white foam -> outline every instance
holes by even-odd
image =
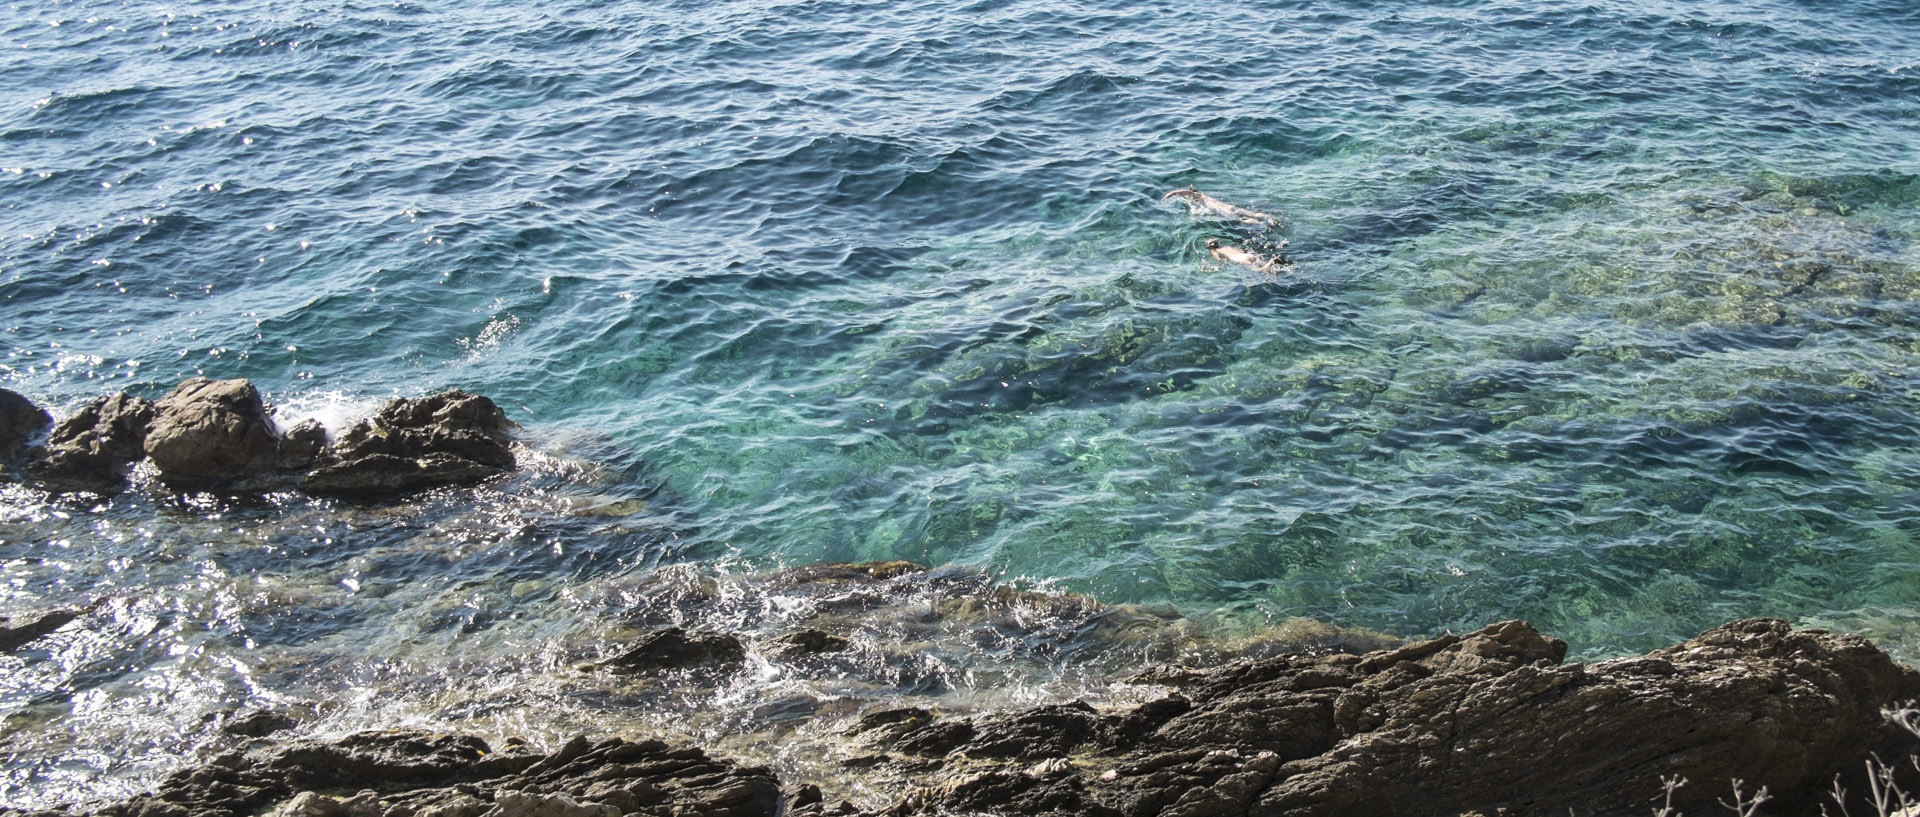
[[[310,419],[318,421],[327,430],[329,441],[358,419],[371,416],[384,401],[373,397],[349,395],[339,391],[315,391],[297,394],[276,396],[272,401],[275,423],[282,432]]]

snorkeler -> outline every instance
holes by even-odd
[[[1182,188],[1167,192],[1162,200],[1178,198],[1187,203],[1192,213],[1197,216],[1206,215],[1239,221],[1244,224],[1276,228],[1280,226],[1280,219],[1272,215],[1240,207],[1223,201],[1191,188]]]
[[[1286,263],[1285,258],[1277,253],[1270,255],[1264,255],[1239,247],[1222,244],[1218,239],[1210,238],[1205,241],[1205,246],[1216,260],[1243,265],[1262,272],[1272,272]]]

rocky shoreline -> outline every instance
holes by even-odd
[[[757,677],[811,678],[824,693],[754,698],[759,744],[815,757],[775,769],[764,754],[743,760],[726,740],[651,733],[584,734],[542,749],[520,740],[400,730],[317,736],[298,713],[232,712],[219,754],[130,799],[33,813],[125,817],[671,817],[753,815],[1200,817],[1208,815],[1600,815],[1717,813],[1738,785],[1769,798],[1756,814],[1873,813],[1871,769],[1908,790],[1920,790],[1920,737],[1891,713],[1920,700],[1920,675],[1861,638],[1756,619],[1731,622],[1684,643],[1634,658],[1568,664],[1565,644],[1518,620],[1414,644],[1332,627],[1203,645],[1179,614],[1005,587],[974,571],[893,562],[795,567],[750,582],[767,596],[747,596],[685,571],[662,570],[621,594],[618,611],[636,629],[571,670],[586,695],[613,707],[651,707],[753,686]],[[490,399],[458,391],[393,402],[336,434],[307,422],[283,430],[247,381],[192,378],[157,402],[122,394],[101,397],[60,422],[21,396],[0,389],[0,456],[8,475],[52,492],[116,493],[139,466],[169,490],[271,491],[382,499],[433,486],[482,482],[516,469],[510,421]],[[985,708],[950,705],[948,675],[930,655],[968,639],[1057,661],[1124,665],[1126,695]],[[0,628],[0,645],[10,652],[95,613],[101,603],[50,612]]]
[[[151,462],[161,483],[174,491],[223,490],[253,492],[296,488],[308,494],[380,499],[434,486],[474,484],[514,470],[510,422],[492,400],[455,389],[423,398],[390,400],[372,416],[334,434],[311,419],[281,430],[253,384],[243,379],[217,381],[198,377],[186,380],[157,402],[122,392],[100,397],[56,424],[50,414],[21,395],[0,388],[0,472],[55,493],[113,494],[125,489],[129,472],[140,462]]]
[[[1865,772],[1877,757],[1909,789],[1920,739],[1884,714],[1920,697],[1920,672],[1898,664],[1864,639],[1757,619],[1732,622],[1676,646],[1637,657],[1588,664],[1564,662],[1565,644],[1519,621],[1367,653],[1298,653],[1230,660],[1211,667],[1156,665],[1131,681],[1161,693],[1135,704],[1097,708],[1079,701],[965,716],[915,707],[873,708],[855,717],[843,735],[871,752],[839,763],[844,777],[876,780],[895,796],[886,804],[829,803],[818,780],[781,779],[773,770],[645,736],[580,736],[547,753],[513,740],[494,747],[475,737],[400,730],[357,733],[327,740],[263,738],[167,778],[152,792],[117,803],[77,805],[64,812],[133,817],[615,817],[776,817],[780,815],[1052,815],[1056,817],[1199,817],[1203,815],[1619,815],[1717,813],[1736,785],[1769,798],[1756,814],[1812,814],[1844,789],[1851,814],[1874,813]],[[627,670],[680,666],[716,657],[681,651],[622,663]]]

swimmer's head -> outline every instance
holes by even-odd
[[[1168,192],[1163,196],[1163,200],[1172,198],[1193,199],[1197,199],[1201,194],[1196,189],[1190,188],[1181,188]]]
[[[1221,246],[1220,241],[1215,238],[1207,238],[1204,243],[1206,248],[1210,250],[1217,249]]]

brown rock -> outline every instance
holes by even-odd
[[[29,618],[12,621],[0,626],[0,652],[11,652],[29,643],[52,633],[99,608],[106,600],[101,598],[84,608],[73,610],[57,610]]]
[[[1002,758],[1025,760],[1064,756],[1094,738],[1099,729],[1099,720],[1094,709],[1083,702],[1075,701],[1068,704],[1043,706],[1012,714],[981,719],[975,723],[974,734],[957,750],[971,758]]]
[[[27,466],[30,476],[50,490],[112,493],[123,489],[130,466],[144,457],[143,447],[149,424],[155,416],[155,406],[151,401],[121,393],[97,399],[54,427],[44,448]]]
[[[312,468],[319,463],[327,444],[327,433],[323,425],[314,419],[308,419],[294,426],[281,435],[280,445],[279,468],[284,471],[304,471]]]
[[[502,410],[488,398],[456,389],[424,398],[392,400],[380,409],[371,421],[363,421],[346,431],[336,445],[336,452],[344,461],[377,453],[401,457],[423,457],[433,453],[447,454],[500,469],[511,469],[515,464],[510,448],[510,426]]]
[[[178,814],[199,817],[229,817],[273,813],[294,817],[350,817],[381,814],[450,817],[491,813],[504,817],[608,817],[625,814],[725,817],[775,817],[782,795],[770,771],[710,759],[698,749],[673,747],[659,741],[589,740],[578,737],[550,756],[508,749],[496,752],[477,738],[404,731],[363,732],[328,742],[262,743],[167,778],[155,791],[99,810],[98,814],[129,817]],[[342,801],[323,792],[362,791]]]
[[[770,642],[767,651],[773,659],[787,661],[797,661],[811,656],[842,651],[849,647],[848,639],[814,628],[807,629],[784,635]]]
[[[471,484],[505,473],[503,469],[488,466],[451,455],[435,453],[416,458],[374,454],[317,468],[301,480],[300,488],[308,493],[338,496],[384,496],[446,485]]]
[[[1560,663],[1566,646],[1518,621],[1366,655],[1288,656],[1238,661],[1209,670],[1162,670],[1143,677],[1181,687],[1181,696],[1103,716],[1105,737],[1090,742],[1111,770],[1095,779],[1075,771],[1066,782],[1025,781],[1005,766],[979,766],[993,754],[969,750],[988,729],[919,729],[906,737],[974,759],[960,778],[930,782],[895,806],[894,815],[979,811],[1003,814],[1118,814],[1131,817],[1400,814],[1645,815],[1659,804],[1664,779],[1686,778],[1671,803],[1680,813],[1710,813],[1739,778],[1750,792],[1766,786],[1779,813],[1815,813],[1837,779],[1856,796],[1868,790],[1862,771],[1869,757],[1905,758],[1920,750],[1920,739],[1884,719],[1882,710],[1920,697],[1920,672],[1898,665],[1863,639],[1812,630],[1794,631],[1778,620],[1733,621],[1679,646],[1638,658],[1588,665]],[[1871,812],[1871,806],[1853,802],[1852,813]]]
[[[510,446],[510,421],[489,398],[455,390],[424,398],[391,400],[372,418],[358,422],[339,435],[330,452],[320,454],[320,460],[333,459],[304,478],[300,488],[311,493],[360,497],[377,497],[437,486],[476,483],[504,473],[516,465]]]
[[[49,429],[52,424],[52,418],[48,413],[21,395],[6,389],[0,389],[0,464],[11,463],[23,455],[26,443]]]
[[[215,381],[200,376],[186,380],[156,405],[156,413],[144,442],[144,449],[169,485],[192,488],[208,487],[270,472],[279,467],[279,440],[257,390],[245,379]]]
[[[1304,815],[1353,813],[1353,808],[1403,811],[1416,803],[1455,811],[1509,809],[1522,813],[1645,814],[1669,775],[1693,780],[1673,801],[1682,812],[1706,812],[1736,778],[1768,788],[1787,813],[1811,813],[1838,775],[1856,771],[1871,751],[1893,758],[1913,749],[1914,740],[1881,718],[1881,708],[1920,695],[1920,674],[1896,664],[1864,640],[1816,631],[1791,632],[1782,621],[1743,621],[1710,631],[1692,642],[1639,659],[1584,666],[1525,660],[1541,649],[1562,650],[1511,622],[1487,628],[1420,660],[1436,673],[1372,691],[1380,723],[1321,756],[1288,766],[1288,778],[1260,796],[1259,811]],[[1418,777],[1419,786],[1389,783]]]
[[[619,672],[637,672],[698,667],[729,667],[743,663],[746,655],[745,647],[737,637],[722,633],[690,633],[683,629],[675,627],[657,630],[623,653],[602,663],[601,667]]]

